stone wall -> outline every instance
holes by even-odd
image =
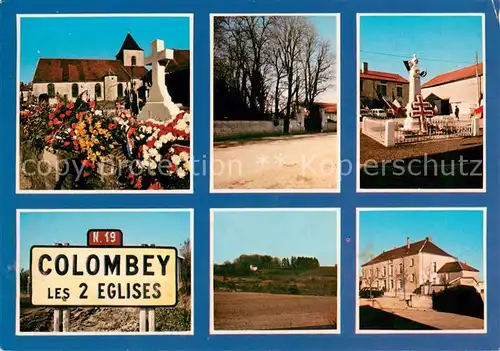
[[[432,297],[428,295],[414,295],[412,294],[410,298],[410,307],[420,309],[432,309]]]
[[[231,120],[226,121],[216,120],[214,123],[214,139],[221,138],[244,136],[254,135],[258,136],[273,135],[281,135],[283,131],[283,120],[279,120],[279,125],[275,126],[272,120],[255,121],[241,120]],[[305,132],[304,126],[299,126],[296,120],[290,120],[290,133],[300,133]],[[336,132],[337,123],[329,121],[325,132]]]

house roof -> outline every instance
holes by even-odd
[[[465,263],[457,261],[453,261],[455,262],[449,262],[445,264],[439,269],[437,273],[446,273],[459,272],[464,271],[479,272],[478,270],[470,266]]]
[[[422,85],[422,88],[426,88],[436,86],[453,82],[466,79],[471,78],[476,76],[476,64],[469,66],[456,70],[439,75],[431,79]],[[478,63],[478,74],[481,76],[483,73],[483,63]]]
[[[143,50],[137,43],[133,38],[130,33],[128,33],[119,51],[116,56],[116,59],[122,61],[123,59],[123,51],[126,50],[139,50],[143,51]]]
[[[334,103],[318,102],[318,104],[322,106],[325,110],[325,113],[336,113],[337,111],[337,105],[338,104]]]
[[[33,80],[33,83],[81,82],[90,81],[101,81],[104,76],[111,74],[117,75],[119,81],[128,81],[132,76],[132,68],[123,66],[121,61],[115,60],[87,59],[69,59],[47,58],[43,58],[38,61]],[[147,73],[147,69],[143,67],[133,67],[133,78],[139,78]]]
[[[400,83],[409,83],[407,79],[398,74],[368,70],[369,71],[361,72],[360,75],[360,79],[381,80],[390,81]]]
[[[424,240],[418,241],[410,244],[409,250],[406,245],[389,250],[384,252],[362,265],[363,266],[369,265],[390,260],[398,259],[403,257],[417,254],[420,252],[443,256],[454,257],[440,248],[435,244],[428,238]]]
[[[174,49],[174,59],[167,64],[166,69],[166,74],[175,72],[190,68],[190,50],[184,50]],[[151,71],[147,71],[142,78],[147,82],[151,82]]]

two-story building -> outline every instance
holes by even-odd
[[[361,288],[368,287],[395,293],[417,293],[426,294],[432,291],[437,291],[447,286],[458,285],[472,285],[477,288],[479,284],[478,277],[478,270],[462,262],[433,243],[432,238],[428,237],[423,240],[411,243],[408,237],[406,245],[383,252],[362,265],[362,273],[360,281]]]
[[[386,108],[388,107],[384,101],[379,97],[382,96],[389,102],[397,106],[402,107],[407,105],[409,97],[409,84],[408,80],[398,74],[377,71],[369,70],[368,63],[364,61],[360,76],[360,99],[361,107],[376,108]]]

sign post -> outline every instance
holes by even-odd
[[[139,246],[123,246],[123,233],[119,230],[89,230],[87,234],[87,246],[71,246],[67,243],[56,243],[52,246],[31,246],[29,287],[31,304],[35,306],[54,307],[53,324],[54,332],[69,331],[70,307],[140,307],[139,328],[141,332],[155,331],[155,307],[172,307],[177,306],[179,273],[177,248],[173,247],[158,247],[146,244]]]

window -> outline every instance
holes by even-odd
[[[377,89],[381,95],[386,96],[387,94],[387,86],[385,85],[378,85]]]
[[[132,56],[131,59],[131,66],[136,66],[136,56]]]
[[[363,92],[363,85],[364,81],[362,80],[360,80],[360,92]]]
[[[118,97],[123,97],[123,86],[120,82],[117,87],[118,91]]]
[[[373,277],[373,269],[370,269],[370,277]]]
[[[433,262],[433,272],[437,272],[437,267],[436,262]]]
[[[403,279],[399,279],[398,282],[398,288],[401,289],[403,288]]]
[[[399,265],[399,274],[402,274],[403,272],[403,265],[401,262]]]
[[[385,278],[386,274],[386,268],[384,265],[383,270],[383,275]]]
[[[390,283],[391,289],[394,289],[394,281],[392,280],[390,281],[391,285]]]
[[[410,282],[414,282],[415,278],[415,276],[416,275],[412,274],[410,276]]]
[[[403,97],[403,87],[399,87],[398,85],[397,90],[397,96],[399,97]]]
[[[393,266],[392,264],[389,268],[389,275],[392,276],[393,274]]]
[[[413,257],[410,261],[410,267],[413,267],[414,265],[414,261]]]
[[[101,86],[98,82],[95,86],[95,93],[96,97],[101,97],[102,92],[101,91]]]
[[[78,90],[79,92],[78,84],[74,83],[73,85],[72,83],[72,97],[74,98],[78,97]]]
[[[436,284],[436,278],[433,278],[433,284]]]
[[[376,268],[376,277],[379,277],[379,268]]]
[[[55,97],[55,88],[54,84],[51,83],[47,85],[48,96],[51,98]]]

